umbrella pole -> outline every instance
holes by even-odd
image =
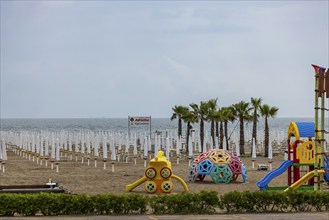
[[[107,160],[106,159],[102,160],[104,161],[104,166],[103,168],[105,171],[106,167],[106,162]]]
[[[114,173],[114,161],[112,161],[112,173]]]

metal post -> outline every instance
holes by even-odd
[[[317,157],[317,162],[320,157],[321,160],[320,165],[320,169],[324,169],[324,159],[323,155],[324,151],[325,137],[324,138],[325,123],[325,97],[323,92],[321,100],[321,154],[318,154]],[[323,191],[323,184],[322,184],[324,177],[322,174],[320,177],[320,191]]]
[[[319,74],[317,70],[315,68],[315,129],[314,140],[315,138],[314,145],[315,149],[314,150],[314,190],[317,191],[318,189],[318,163],[317,158],[318,150],[317,152],[318,146],[318,138],[317,134],[318,126],[318,82]]]

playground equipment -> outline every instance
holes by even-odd
[[[324,122],[325,118],[324,113],[329,110],[329,109],[325,108],[325,94],[327,99],[329,96],[329,68],[325,73],[325,68],[320,67],[312,64],[315,70],[315,122],[291,122],[288,128],[288,160],[283,162],[278,168],[269,173],[261,180],[257,184],[261,190],[270,189],[281,189],[286,188],[285,191],[292,189],[294,190],[299,188],[306,189],[323,190],[323,186],[322,182],[327,181],[329,184],[329,160],[325,151],[326,141],[324,137],[324,133],[329,133],[325,129],[325,124]],[[268,187],[268,183],[277,176],[282,174],[286,169],[288,172],[288,187]],[[320,118],[321,122],[319,127],[319,109],[321,114]],[[321,107],[319,107],[319,97],[321,100]],[[304,183],[308,183],[305,186]]]
[[[171,193],[174,186],[171,180],[171,178],[177,179],[183,186],[185,191],[188,191],[188,187],[186,183],[179,177],[173,174],[171,167],[171,162],[164,156],[164,152],[160,150],[155,158],[150,161],[150,165],[146,169],[143,177],[131,184],[126,185],[126,192],[130,192],[136,187],[145,182],[144,189],[149,193],[154,193],[158,194],[165,193]]]
[[[235,155],[230,151],[218,149],[213,149],[215,150],[210,150],[200,154],[199,156],[195,158],[193,162],[190,166],[189,171],[188,180],[192,182],[196,182],[198,180],[203,181],[206,175],[210,175],[214,183],[229,183],[236,180],[240,174],[242,174],[243,182],[247,182],[248,178],[247,175],[247,171],[245,166],[242,162],[239,157]]]
[[[315,128],[315,124],[312,122],[291,122],[288,128],[288,160],[284,161],[279,167],[265,175],[265,177],[257,183],[258,187],[262,190],[296,189],[300,188],[305,189],[313,189],[314,187],[315,165],[314,167],[315,149],[314,134]],[[288,172],[288,186],[268,187],[268,184],[276,177],[280,175],[286,171]],[[324,170],[318,169],[318,175],[325,175],[327,179],[329,173],[325,173]],[[321,154],[323,150],[318,146],[317,152]],[[328,160],[325,161],[327,169],[329,168]],[[321,163],[322,158],[317,158],[321,161],[318,162]],[[319,131],[316,136],[319,137]],[[307,181],[307,185],[303,184]]]

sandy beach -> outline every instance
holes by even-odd
[[[49,160],[47,168],[44,160],[42,166],[35,161],[29,160],[17,155],[8,149],[8,160],[5,165],[6,169],[5,173],[0,173],[0,185],[45,184],[50,177],[54,182],[59,182],[60,186],[74,193],[95,194],[102,194],[106,193],[117,194],[121,194],[125,193],[125,185],[136,181],[144,175],[144,160],[138,157],[136,166],[133,158],[129,158],[128,163],[126,161],[114,162],[114,172],[112,172],[112,167],[111,160],[107,162],[105,171],[103,165],[103,161],[99,160],[95,169],[93,159],[88,167],[86,157],[82,163],[81,156],[76,163],[74,156],[72,160],[61,161],[59,164],[59,172],[57,173],[55,167],[52,171]],[[221,194],[231,191],[254,191],[259,190],[256,184],[269,171],[258,171],[252,168],[252,164],[251,157],[241,157],[242,160],[246,166],[248,173],[248,182],[244,184],[240,174],[236,182],[229,184],[214,184],[210,176],[206,176],[205,181],[193,183],[188,182],[188,159],[181,158],[178,165],[175,158],[172,162],[172,169],[174,174],[179,176],[187,183],[190,192],[198,192],[202,190],[211,190],[216,191]],[[273,180],[269,185],[272,186],[281,186],[287,184],[287,171]],[[178,193],[184,191],[183,187],[177,180],[173,179],[174,186],[173,193]],[[278,167],[284,160],[283,156],[273,158],[272,168]],[[132,191],[132,193],[145,194],[144,185],[142,184]],[[268,159],[263,157],[258,157],[255,163],[255,167],[259,164],[267,164]]]

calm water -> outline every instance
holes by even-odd
[[[66,118],[64,119],[0,119],[1,126],[0,127],[2,131],[11,131],[32,130],[36,131],[41,130],[57,131],[62,130],[73,131],[86,130],[95,131],[104,130],[122,132],[126,132],[128,129],[128,118],[86,118],[80,119]],[[270,130],[283,132],[287,131],[288,126],[290,122],[295,121],[302,122],[313,121],[313,118],[277,118],[269,120]],[[165,118],[152,118],[151,125],[152,134],[155,130],[161,131],[177,129],[177,120],[172,120]],[[138,131],[150,132],[149,126],[135,126],[131,127],[131,132]],[[229,131],[231,132],[239,129],[236,121],[232,124],[229,124]],[[260,131],[264,130],[264,120],[260,119],[258,127]],[[252,128],[252,122],[245,124],[246,132],[250,131]],[[194,123],[193,127],[198,131],[199,125]],[[206,122],[206,129],[210,129],[210,124]],[[184,123],[183,128],[185,131],[186,127]]]

